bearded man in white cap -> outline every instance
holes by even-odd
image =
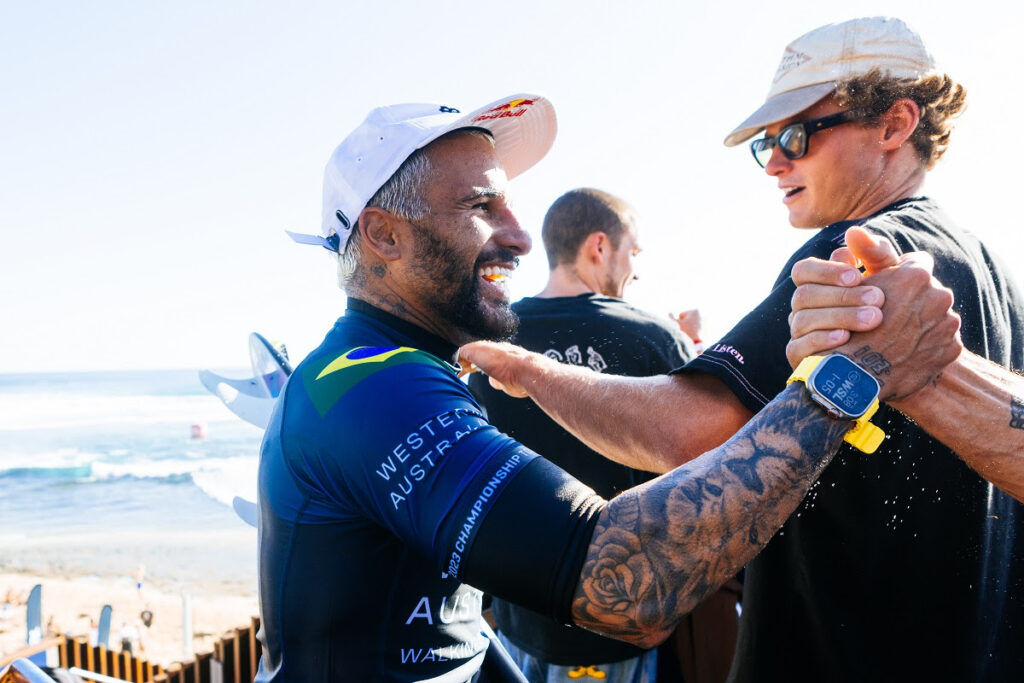
[[[288,379],[265,434],[259,469],[259,558],[262,659],[256,681],[486,681],[488,643],[481,615],[481,589],[549,615],[649,648],[664,639],[683,614],[751,558],[792,511],[851,427],[853,418],[826,415],[799,384],[786,388],[731,442],[688,465],[605,501],[574,478],[491,426],[458,374],[457,345],[475,339],[503,338],[515,328],[504,283],[531,243],[508,206],[508,180],[543,158],[555,136],[554,110],[542,96],[522,95],[504,99],[465,115],[448,106],[416,104],[377,108],[335,151],[325,173],[323,235],[297,237],[337,252],[348,302],[345,314]],[[918,293],[928,313],[924,329],[943,328],[945,333],[902,336],[900,359],[882,391],[866,371],[850,369],[863,396],[872,400],[919,386],[960,352],[950,298],[923,280]]]
[[[793,263],[806,257],[829,258],[849,226],[860,225],[891,240],[901,252],[926,251],[933,257],[935,277],[953,289],[965,347],[1007,367],[1024,368],[1024,310],[1020,294],[993,256],[972,236],[954,226],[932,200],[920,194],[925,175],[947,148],[953,118],[964,108],[965,90],[937,67],[918,35],[897,19],[867,18],[821,27],[793,41],[786,49],[766,102],[726,138],[726,145],[736,145],[765,130],[750,146],[755,159],[778,184],[793,227],[819,229],[783,268],[771,294],[717,343],[674,375],[652,380],[581,378],[520,351],[482,343],[468,346],[463,354],[511,391],[527,394],[601,453],[634,467],[664,471],[719,444],[762,407],[788,381],[810,381],[829,358],[808,357],[793,372],[787,360],[788,316],[795,288],[789,276]],[[739,640],[730,681],[1024,681],[1024,515],[1018,503],[991,485],[892,406],[884,406],[875,420],[889,438],[863,432],[843,447],[810,496],[747,569]],[[888,383],[888,365],[897,359],[871,338],[856,336],[837,350]],[[915,327],[912,294],[901,290],[885,301],[885,317],[903,317],[904,330]],[[864,314],[877,320],[880,291],[865,287]],[[872,456],[858,450],[867,438],[881,445]],[[841,395],[826,383],[812,392]]]

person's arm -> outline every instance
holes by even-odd
[[[759,552],[792,513],[833,456],[851,423],[834,419],[815,403],[801,384],[788,386],[724,445],[659,478],[616,496],[601,512],[573,599],[572,612],[576,624],[649,648],[668,635],[681,617],[727,580]],[[894,336],[885,323],[857,348],[870,348],[870,358],[862,354],[865,366],[884,378],[878,398],[888,401],[926,382],[960,354],[962,347],[949,292],[931,282],[928,269],[912,263],[903,269],[919,271],[910,275],[908,288],[918,291],[915,324],[906,324]]]
[[[724,445],[663,476],[616,496],[602,511],[590,544],[572,603],[572,618],[577,625],[647,648],[660,643],[672,631],[679,619],[731,577],[763,548],[794,510],[835,453],[851,423],[830,418],[813,402],[801,384],[790,385]]]
[[[1018,500],[1024,502],[1024,378],[965,350],[957,361],[944,370],[938,380],[903,400],[892,405],[919,423],[928,433],[958,454],[968,465],[993,484]]]
[[[723,443],[751,418],[752,414],[720,380],[708,375],[680,375],[639,378],[607,375],[560,363],[549,358],[507,343],[475,342],[462,347],[461,356],[488,374],[493,384],[515,396],[529,396],[549,415],[594,450],[619,463],[650,472],[666,472]]]
[[[1024,378],[965,350],[940,376],[920,390],[891,404],[919,423],[929,434],[949,447],[982,476],[1017,499],[1024,502]],[[905,258],[898,256],[889,242],[852,229],[847,238],[850,249],[834,255],[837,261],[810,261],[798,263],[792,274],[798,288],[793,300],[794,314],[791,318],[792,340],[787,351],[791,364],[806,356],[824,352],[842,346],[855,347],[877,323],[858,321],[857,310],[863,307],[860,297],[870,286],[876,286],[885,292],[885,313],[906,305],[908,296],[899,277],[881,278],[887,268],[892,276]],[[856,259],[862,260],[874,276],[861,281],[851,263]],[[848,329],[860,329],[850,336]]]

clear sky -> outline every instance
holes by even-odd
[[[568,188],[593,185],[633,202],[641,217],[640,279],[626,297],[658,312],[700,306],[709,338],[722,333],[764,296],[788,255],[810,234],[789,228],[779,192],[742,148],[724,148],[720,140],[762,101],[786,42],[823,23],[876,14],[900,16],[922,34],[940,65],[969,88],[969,104],[946,155],[925,186],[955,220],[984,238],[1024,281],[1024,233],[1015,199],[1023,184],[1018,119],[1024,111],[1024,93],[1012,75],[1020,65],[1020,3],[900,0],[785,4],[758,2],[567,2],[524,0],[515,3],[399,2],[50,2],[0,3],[0,371],[246,366],[246,336],[251,330],[288,343],[295,360],[315,346],[345,305],[326,251],[292,245],[282,230],[318,231],[322,168],[335,145],[376,105],[405,101],[440,102],[468,110],[509,94],[531,91],[549,96],[558,111],[560,131],[549,157],[512,184],[516,208],[538,245],[511,285],[516,298],[538,292],[546,275],[538,228],[547,205]]]

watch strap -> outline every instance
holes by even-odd
[[[787,385],[795,381],[801,381],[806,382],[813,370],[824,360],[824,356],[806,356],[799,364],[791,375],[787,380]]]
[[[885,439],[885,431],[868,421],[878,411],[879,403],[877,397],[866,413],[855,421],[855,426],[844,435],[844,441],[861,451],[868,454],[874,453]]]

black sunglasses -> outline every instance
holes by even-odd
[[[750,144],[751,151],[756,161],[762,168],[766,167],[774,147],[778,146],[786,158],[794,160],[805,156],[808,150],[808,140],[811,135],[822,130],[845,123],[868,117],[868,112],[862,109],[846,111],[807,121],[791,124],[783,128],[774,136],[767,136],[753,140]]]

